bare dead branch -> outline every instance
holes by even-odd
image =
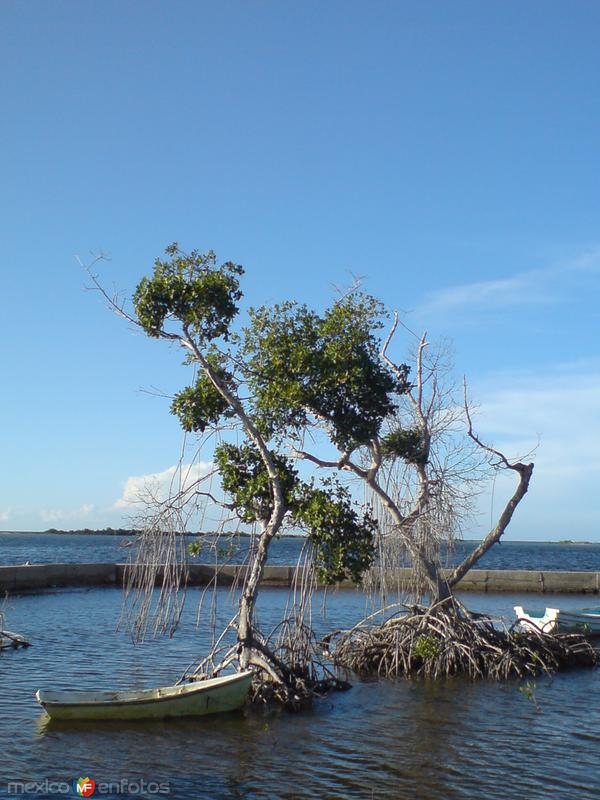
[[[527,492],[534,467],[533,463],[512,462],[500,451],[483,443],[479,437],[474,433],[467,398],[466,380],[464,386],[465,410],[468,422],[468,435],[482,449],[497,458],[497,466],[501,465],[506,469],[516,472],[518,476],[518,484],[513,494],[506,504],[496,524],[473,552],[468,556],[452,572],[448,580],[449,586],[455,586],[468,571],[495,543],[499,541],[508,526],[517,507]]]

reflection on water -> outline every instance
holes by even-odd
[[[134,646],[124,633],[114,632],[122,595],[117,589],[93,589],[14,597],[7,608],[10,625],[34,640],[31,649],[4,653],[0,658],[0,795],[9,780],[70,780],[85,774],[98,781],[143,780],[171,783],[171,797],[182,798],[441,798],[590,798],[599,796],[598,749],[600,745],[599,674],[597,670],[567,674],[537,681],[536,696],[542,713],[517,690],[517,684],[472,684],[458,679],[440,682],[357,682],[352,690],[332,696],[302,714],[242,712],[219,716],[168,721],[48,724],[33,696],[36,688],[138,688],[173,682],[194,657],[206,650],[211,630],[194,626],[195,610],[190,603],[180,632],[174,638]],[[320,627],[355,621],[365,609],[365,597],[353,590],[330,595],[327,605],[330,620],[318,619]],[[275,621],[287,595],[282,590],[268,590],[261,595],[260,614],[265,628]],[[471,606],[508,614],[515,597],[469,596]],[[219,589],[219,617],[227,622],[236,599]],[[577,605],[582,599],[569,597],[566,604]]]

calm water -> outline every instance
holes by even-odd
[[[127,537],[100,535],[23,534],[0,533],[0,564],[17,564],[29,561],[33,563],[73,563],[106,562],[110,563],[127,561],[131,553],[131,548],[125,546],[128,541]],[[512,542],[506,541],[493,547],[479,563],[480,568],[498,569],[583,570],[600,571],[600,543],[585,545],[569,545],[528,542]],[[198,560],[210,562],[216,559],[239,563],[244,562],[249,546],[249,538],[221,539],[216,546],[213,539],[207,539],[202,553]],[[301,539],[283,538],[274,542],[270,554],[270,564],[296,564],[302,545]],[[476,545],[472,542],[464,542],[458,545],[453,560],[457,560]]]
[[[115,632],[122,596],[118,588],[54,591],[11,598],[6,609],[9,627],[31,637],[33,648],[0,654],[0,795],[9,780],[66,780],[89,775],[97,781],[138,780],[169,782],[173,798],[320,798],[419,798],[426,800],[510,798],[514,800],[596,798],[600,795],[600,672],[594,669],[538,680],[536,693],[541,713],[518,690],[518,684],[470,684],[456,679],[435,684],[409,681],[356,683],[351,691],[337,694],[299,715],[241,713],[189,721],[47,725],[32,695],[38,687],[140,687],[172,682],[207,645],[211,632],[195,625],[197,590],[190,593],[182,627],[175,638],[134,646],[124,632]],[[355,621],[365,610],[365,596],[352,589],[328,595],[326,619],[319,601],[318,628]],[[470,607],[508,614],[519,597],[470,594]],[[283,607],[287,593],[273,589],[262,592],[260,619],[266,629]],[[230,618],[236,599],[223,588],[218,594],[218,619]],[[562,597],[563,607],[580,605],[582,598]]]

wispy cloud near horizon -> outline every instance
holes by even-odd
[[[72,509],[44,509],[40,510],[39,515],[43,522],[48,523],[61,522],[67,520],[75,520],[87,517],[91,515],[95,508],[94,504],[88,503],[84,503],[80,507]]]
[[[539,304],[548,304],[560,301],[564,296],[564,279],[571,279],[575,276],[600,275],[600,246],[595,246],[568,261],[556,263],[544,268],[526,270],[509,277],[468,283],[444,288],[429,295],[414,311],[415,316],[429,318],[435,315],[469,309],[476,309],[485,311],[506,307]]]
[[[480,405],[474,424],[476,431],[487,442],[499,448],[510,458],[521,458],[534,449],[528,460],[534,460],[535,467],[529,493],[510,528],[526,538],[530,532],[536,536],[562,535],[566,538],[597,538],[600,534],[600,509],[589,500],[597,494],[597,477],[600,472],[600,362],[596,359],[558,365],[548,370],[516,373],[499,372],[472,386],[472,394]],[[512,481],[502,479],[498,486],[497,499],[511,491]]]

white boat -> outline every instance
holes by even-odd
[[[198,716],[235,710],[244,704],[253,676],[252,670],[207,680],[166,687],[134,691],[62,691],[38,690],[35,697],[51,718],[65,720],[85,719],[104,720],[116,719],[123,720],[193,716]]]
[[[20,635],[18,634],[3,630],[0,630],[0,650],[12,648],[15,649],[21,647],[30,647],[30,642]]]
[[[523,626],[537,629],[546,633],[573,632],[582,633],[586,635],[600,635],[600,607],[563,610],[556,608],[547,608],[543,611],[526,610],[521,606],[515,606],[514,609],[519,623]]]

